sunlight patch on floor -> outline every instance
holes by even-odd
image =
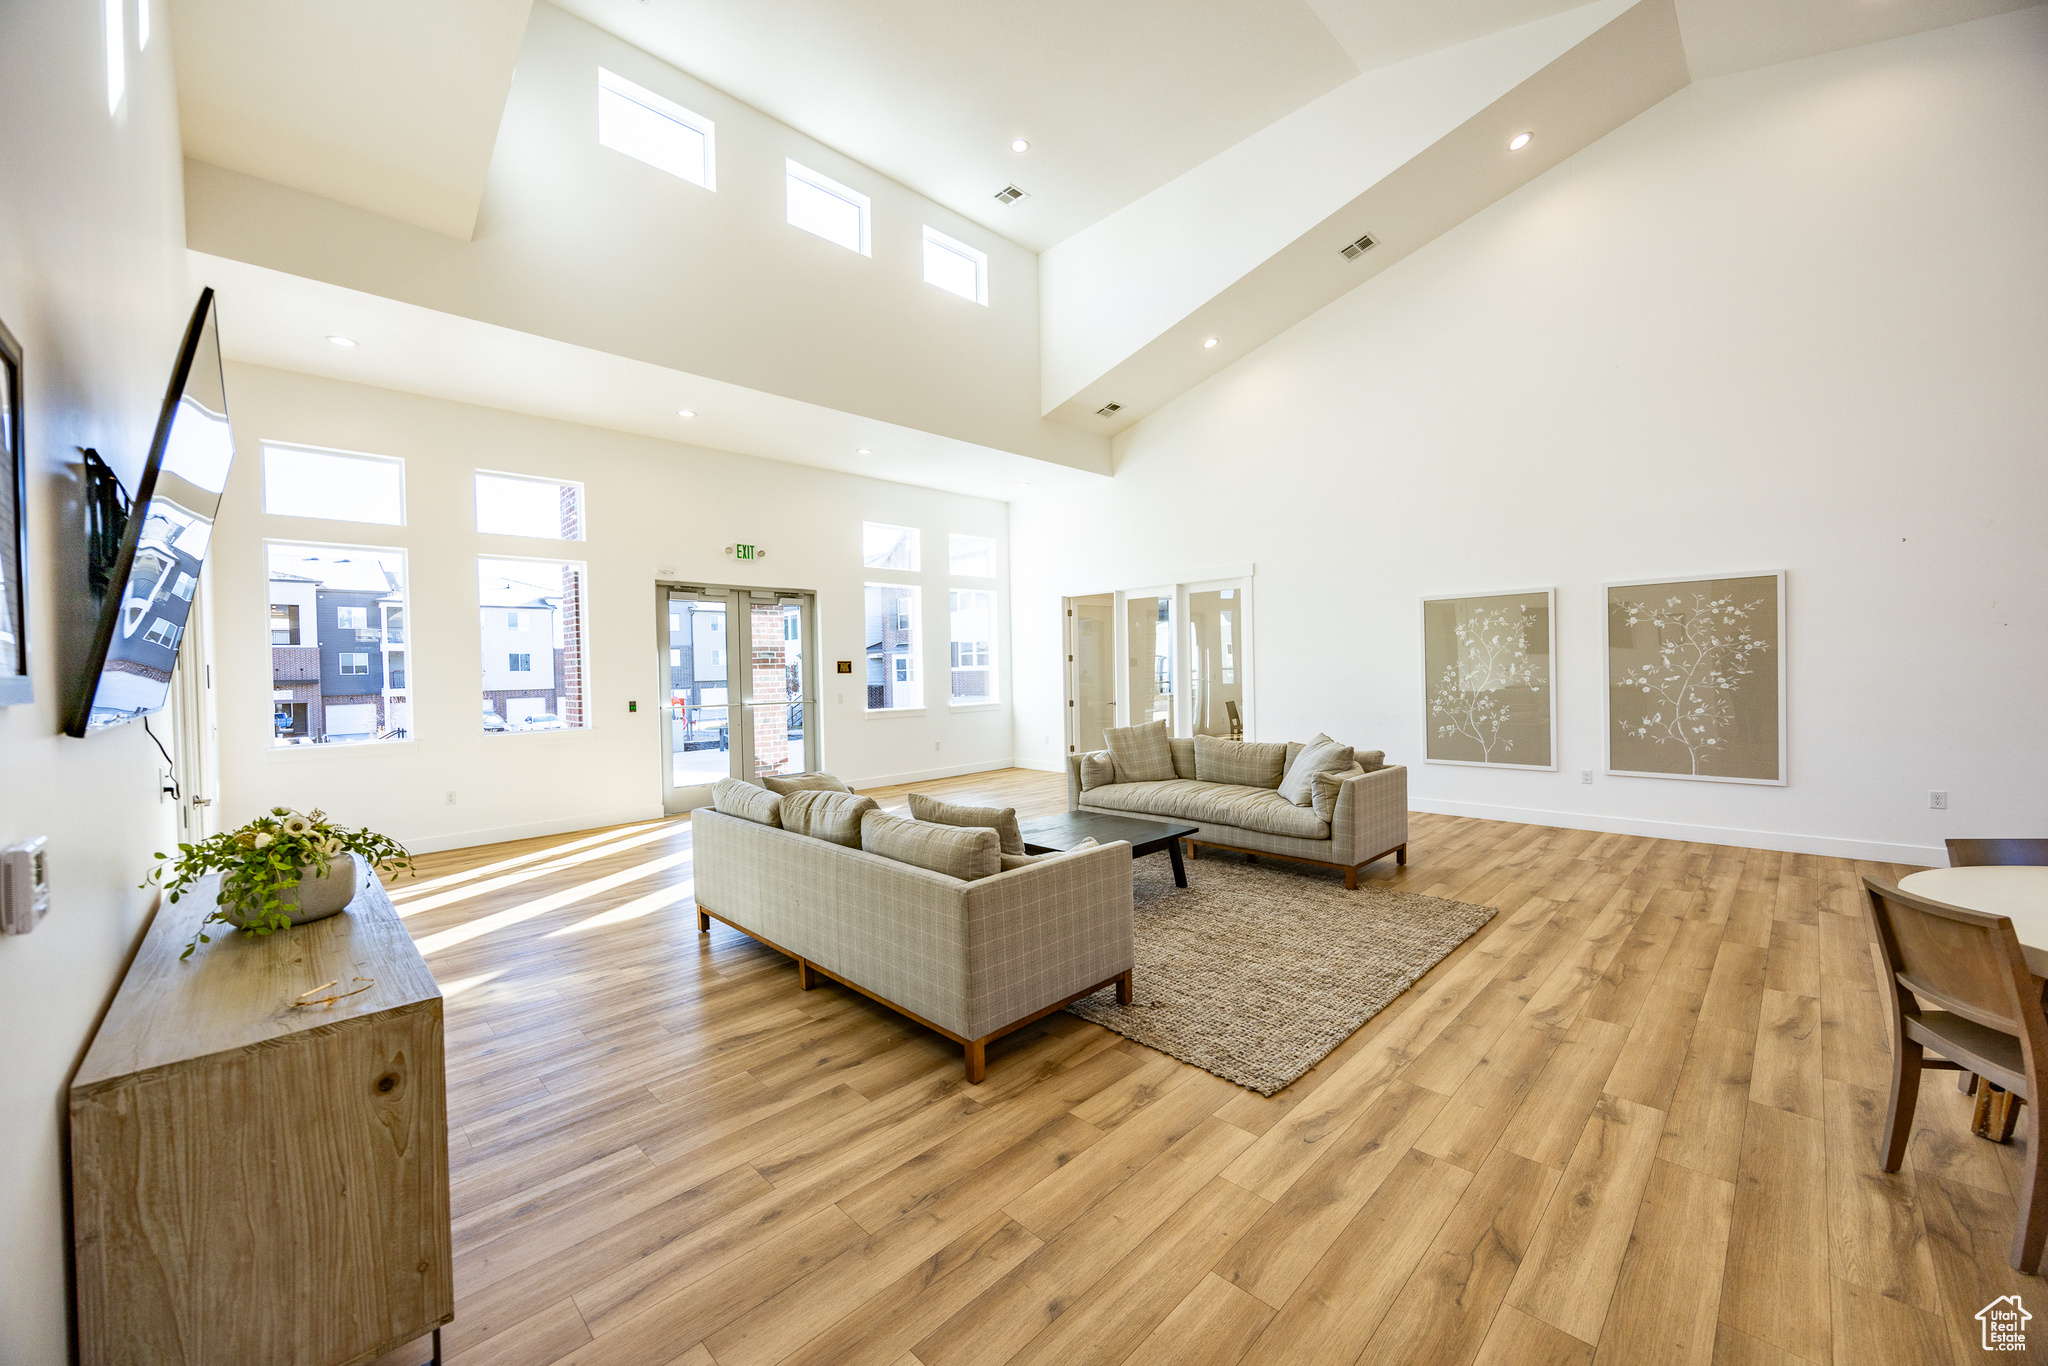
[[[668,824],[663,821],[617,828],[491,863],[422,881],[409,881],[387,888],[393,902],[407,900],[433,890],[453,886],[536,861],[557,859],[575,851],[621,839]]]
[[[667,838],[672,832],[663,827],[586,849],[569,857],[405,903],[397,907],[400,918],[407,918],[510,887]]]
[[[694,878],[639,898],[576,923],[550,932],[547,937],[554,938],[633,921],[683,902],[689,902],[694,908]]]
[[[691,860],[690,852],[685,850],[626,869],[420,938],[416,942],[421,955],[426,956],[528,921],[641,879],[672,869]]]

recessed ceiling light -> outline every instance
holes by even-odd
[[[1205,340],[1203,344],[1204,349],[1212,349],[1218,345],[1219,338],[1211,337]]]
[[[858,448],[856,453],[862,455],[870,455],[874,452],[869,448]]]
[[[686,408],[678,410],[678,416],[685,418],[694,418],[697,414],[692,410]]]
[[[1514,136],[1509,143],[1509,150],[1518,151],[1528,145],[1533,138],[1533,134],[1525,131]]]
[[[1028,150],[1029,146],[1028,141],[1022,138],[1018,138],[1013,141],[1011,145],[1014,152],[1022,153]]]
[[[332,344],[344,348],[354,348],[359,345],[355,340],[345,336],[337,335],[329,335],[326,339]]]

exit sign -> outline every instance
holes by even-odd
[[[726,554],[739,561],[754,561],[765,558],[765,549],[757,545],[737,543],[726,547]]]

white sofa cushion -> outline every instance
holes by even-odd
[[[1312,807],[1317,816],[1326,821],[1333,820],[1336,805],[1342,783],[1348,778],[1363,775],[1366,771],[1361,765],[1354,761],[1346,770],[1335,772],[1318,772],[1311,779]]]
[[[1296,806],[1271,788],[1181,779],[1152,783],[1120,783],[1089,790],[1086,801],[1090,807],[1181,818],[1196,824],[1218,824],[1296,838],[1315,840],[1330,838],[1330,823],[1313,810]]]
[[[1083,791],[1117,782],[1117,776],[1112,756],[1106,750],[1093,752],[1080,756],[1079,765],[1079,780]]]
[[[1325,734],[1320,734],[1292,759],[1278,788],[1278,793],[1299,807],[1313,806],[1312,780],[1317,774],[1344,771],[1353,765],[1353,751],[1350,746],[1340,745]]]
[[[792,775],[764,775],[761,782],[766,789],[778,795],[787,795],[793,792],[805,790],[818,790],[844,793],[852,791],[844,782],[829,772],[819,771]]]

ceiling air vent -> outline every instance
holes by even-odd
[[[1003,204],[1011,204],[1028,197],[1028,193],[1015,185],[1009,185],[993,196],[996,201]]]
[[[1122,405],[1115,402],[1110,402],[1097,410],[1097,415],[1103,417],[1109,417],[1119,411]]]
[[[1354,242],[1341,248],[1341,254],[1348,260],[1354,260],[1376,245],[1375,240],[1367,235],[1361,237]]]

